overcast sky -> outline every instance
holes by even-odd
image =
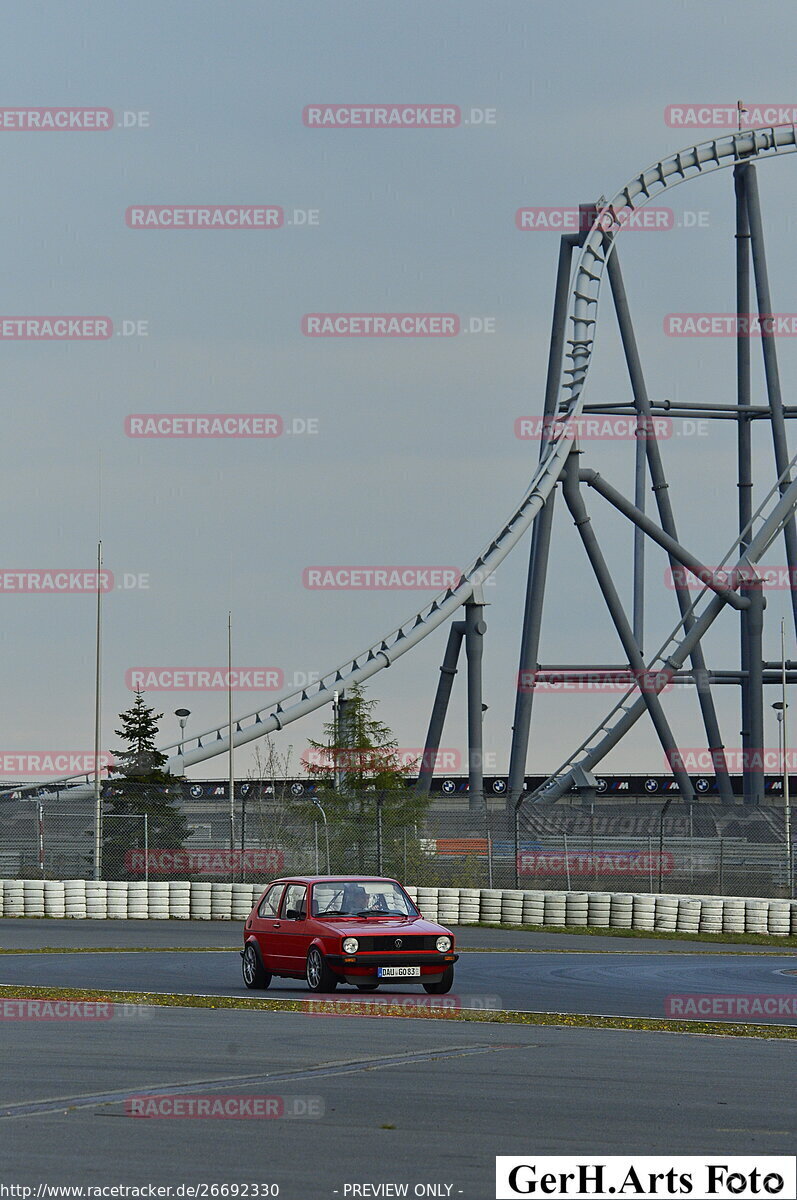
[[[396,626],[432,593],[308,590],[302,572],[312,564],[466,566],[511,513],[533,470],[538,448],[513,436],[517,417],[541,412],[559,235],[515,228],[518,207],[571,206],[610,194],[651,161],[720,130],[671,128],[664,118],[669,105],[797,104],[794,68],[796,10],[775,4],[530,2],[266,3],[260,0],[72,3],[26,1],[3,4],[2,107],[111,109],[113,129],[62,132],[2,129],[2,314],[109,316],[115,336],[89,341],[0,340],[4,406],[2,569],[92,568],[99,534],[109,569],[147,585],[116,589],[104,602],[103,743],[115,747],[116,715],[133,700],[125,676],[132,668],[224,666],[228,609],[233,611],[235,664],[280,669],[288,682],[328,670]],[[672,193],[673,229],[624,234],[620,249],[651,397],[735,402],[733,339],[664,337],[666,314],[733,310],[733,174],[725,170]],[[2,595],[3,751],[92,749],[95,606],[91,595]],[[733,538],[736,507],[734,431],[725,421],[662,445],[682,538],[709,563],[719,561]],[[623,656],[598,600],[570,520],[557,512],[541,661],[619,663]],[[487,766],[502,772],[508,759],[528,538],[501,568],[488,596],[485,678]],[[422,746],[446,635],[443,628],[369,687],[403,747]],[[305,313],[447,313],[489,319],[495,331],[444,338],[310,338],[301,331]],[[136,413],[268,413],[318,430],[266,439],[137,439],[125,435],[125,418]],[[795,157],[759,167],[776,310],[795,311]],[[528,771],[551,770],[600,719],[615,697],[537,698]],[[126,209],[145,205],[280,205],[286,222],[278,229],[130,229]],[[461,124],[429,129],[308,128],[301,118],[306,105],[458,105]],[[629,395],[609,306],[604,302],[587,402],[618,401]],[[178,732],[173,709],[187,706],[194,734],[225,718],[224,693],[152,692],[168,741]],[[677,619],[662,554],[650,552],[648,652],[656,649]],[[630,531],[587,497],[626,600],[630,601]],[[606,762],[615,769],[662,770],[663,757],[645,723]],[[624,489],[632,483],[633,444],[587,446],[586,460]],[[701,744],[695,699],[679,691],[664,700],[683,745]],[[736,666],[739,628],[729,613],[706,643],[710,665]],[[764,655],[777,658],[785,592],[770,592]],[[459,676],[443,745],[464,747],[464,678]],[[738,696],[726,687],[718,697],[727,746],[739,746]],[[757,498],[771,486],[771,451],[763,424],[756,428]],[[278,744],[298,757],[321,716],[289,727]],[[794,395],[795,342],[778,340],[785,401]],[[241,714],[269,698],[259,691],[235,698]],[[226,773],[222,758],[190,771],[196,777]],[[764,395],[756,342],[753,400]],[[250,746],[238,755],[239,774],[251,767]],[[783,563],[780,545],[766,561]]]

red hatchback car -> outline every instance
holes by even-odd
[[[425,920],[401,885],[393,879],[351,876],[291,877],[270,883],[248,917],[243,934],[242,968],[244,984],[250,989],[268,988],[273,976],[306,980],[312,992],[331,992],[343,981],[364,991],[373,991],[381,984],[418,982],[431,994],[447,994],[453,983],[455,955],[453,933],[444,927]]]

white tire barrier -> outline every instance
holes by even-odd
[[[107,899],[108,887],[107,881],[99,881],[91,880],[86,882],[86,919],[105,919],[109,916]]]
[[[769,905],[768,922],[768,930],[770,934],[777,936],[786,936],[790,935],[791,917],[791,905],[789,901],[772,900]]]
[[[24,901],[24,883],[20,880],[14,880],[12,881],[6,881],[4,885],[4,915],[8,917],[25,916]]]
[[[746,902],[744,898],[736,897],[725,897],[723,907],[723,932],[730,933],[744,933],[746,929]]]
[[[464,925],[473,925],[479,923],[480,894],[478,889],[464,889],[460,889],[459,914],[459,924]]]
[[[248,917],[251,911],[253,904],[253,887],[249,884],[234,884],[232,888],[231,911],[231,920],[245,921]]]
[[[677,927],[678,905],[678,897],[663,894],[656,896],[655,917],[655,930],[661,932],[675,932]]]
[[[745,904],[746,912],[745,918],[746,924],[745,932],[764,934],[768,934],[768,920],[769,900],[751,899],[746,900]]]
[[[697,933],[699,929],[701,906],[700,900],[692,898],[680,897],[679,902],[676,930],[680,932]]]
[[[587,926],[589,917],[589,894],[585,892],[568,892],[566,902],[566,919],[567,925],[582,927]]]
[[[24,880],[23,885],[23,903],[25,915],[31,917],[45,917],[44,891],[44,880]]]
[[[190,897],[190,919],[211,920],[211,905],[212,883],[192,883]]]
[[[167,920],[169,916],[169,882],[150,882],[148,886],[148,914],[151,919]]]
[[[609,893],[599,892],[597,893],[588,893],[588,925],[592,927],[609,927],[610,923],[611,903],[611,897]]]
[[[723,901],[721,897],[704,897],[700,897],[701,903],[701,912],[699,928],[700,933],[722,933],[723,921]]]
[[[433,921],[437,921],[438,905],[438,887],[419,887],[417,893],[417,905],[424,917],[429,920]]]
[[[545,892],[544,897],[544,925],[554,927],[564,927],[566,923],[566,892]]]
[[[502,895],[501,906],[501,922],[513,925],[520,925],[522,922],[523,904],[523,892],[515,890],[505,890]]]
[[[144,881],[131,881],[128,885],[128,919],[145,919],[149,917],[148,894],[148,884]]]
[[[218,883],[212,885],[211,898],[211,920],[230,920],[232,916],[232,900],[233,884]]]
[[[523,923],[542,926],[544,922],[544,893],[535,891],[524,892],[523,909]]]
[[[636,929],[653,931],[655,927],[655,896],[650,894],[637,894],[633,896],[632,913],[632,927]]]
[[[53,918],[65,918],[65,904],[64,881],[48,881],[44,881],[44,904],[45,916]]]
[[[571,927],[622,928],[686,933],[756,933],[780,937],[797,936],[797,901],[749,897],[685,896],[673,894],[544,891],[540,890],[409,887],[407,892],[427,919],[447,925],[505,924],[561,928]],[[0,916],[111,919],[145,919],[246,920],[268,883],[241,884],[177,881],[28,880],[0,880]]]
[[[191,883],[186,881],[171,881],[169,885],[169,917],[176,919],[190,919]]]
[[[502,891],[499,889],[481,889],[480,896],[480,923],[495,924],[500,923],[501,917],[501,911]]]
[[[127,919],[128,913],[128,881],[109,881],[107,887],[107,914],[109,919]]]
[[[611,893],[610,922],[612,928],[622,928],[629,929],[633,927],[633,895],[625,893]]]
[[[77,919],[86,919],[86,880],[64,880],[65,912],[66,918]]]

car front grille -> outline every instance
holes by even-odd
[[[414,953],[420,950],[436,950],[437,935],[405,935],[397,934],[359,937],[359,952],[378,951],[395,953],[408,952]]]

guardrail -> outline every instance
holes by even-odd
[[[431,887],[406,888],[426,918],[448,925],[507,924],[532,924],[552,928],[585,926],[686,933],[759,933],[780,936],[797,935],[797,900],[761,898],[609,892],[517,890]],[[43,917],[88,919],[162,919],[245,920],[265,885],[248,883],[103,881],[71,880],[0,880],[0,917]]]

